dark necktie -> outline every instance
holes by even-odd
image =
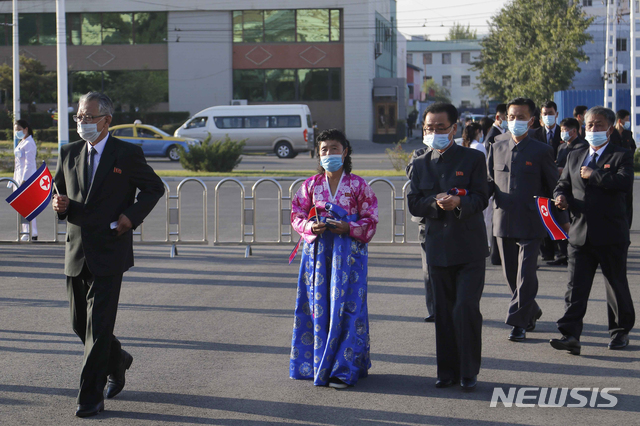
[[[597,163],[597,158],[598,154],[596,153],[594,153],[591,160],[588,164],[587,167],[588,167],[594,170],[598,168]]]
[[[89,158],[87,170],[86,187],[86,191],[88,192],[92,182],[93,176],[95,158],[95,154],[97,153],[96,149],[94,147],[90,147],[89,156]]]
[[[553,135],[553,130],[549,130],[548,135],[548,144],[551,145],[552,145]]]

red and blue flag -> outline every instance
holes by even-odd
[[[11,194],[6,200],[9,204],[14,209],[27,220],[31,221],[37,217],[48,205],[51,199],[52,193],[52,176],[44,160],[42,166],[29,178],[20,185],[18,189]]]
[[[553,214],[554,207],[552,207],[553,199],[542,197],[536,197],[536,205],[542,221],[549,235],[552,240],[563,240],[568,239],[568,235],[566,233],[558,224]]]

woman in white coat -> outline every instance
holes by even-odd
[[[20,141],[14,150],[15,159],[15,163],[13,179],[20,185],[32,175],[37,169],[36,161],[37,147],[33,137],[32,128],[26,120],[20,119],[15,122],[14,127],[15,134]],[[35,219],[31,222],[32,230],[32,240],[37,240],[38,230]],[[28,233],[28,225],[23,223],[22,228],[22,233]],[[24,241],[29,240],[29,235],[24,235],[20,238]],[[18,188],[14,187],[14,191]]]

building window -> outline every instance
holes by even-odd
[[[428,65],[432,64],[432,53],[423,53],[423,64]]]
[[[101,45],[124,44],[154,44],[165,43],[167,39],[167,12],[154,12],[152,13],[80,13],[67,14],[67,44],[72,45]],[[50,14],[54,20],[53,25],[54,36],[52,44],[55,44],[55,14]]]
[[[412,99],[414,95],[414,88],[413,84],[409,85],[408,84],[409,94],[409,98]]]
[[[463,76],[465,75],[461,76],[461,86],[470,86],[470,76]]]
[[[272,43],[301,42],[339,42],[341,38],[341,11],[337,9],[314,9],[284,10],[255,10],[233,11],[233,43],[259,43],[263,42]]]
[[[470,62],[470,53],[468,52],[465,52],[461,53],[461,63],[464,64],[469,64]]]
[[[622,73],[619,73],[617,76],[617,83],[623,84],[627,84],[627,71],[622,71]]]
[[[407,55],[407,63],[409,64],[413,64],[413,54],[409,53]]]
[[[471,102],[467,100],[462,100],[460,106],[461,110],[463,108],[470,108],[471,106]]]
[[[451,86],[451,76],[442,76],[442,86],[445,87],[450,88]]]
[[[442,56],[442,64],[451,64],[451,53],[443,53]]]
[[[55,14],[20,14],[18,23],[19,33],[19,39],[20,45],[56,45],[56,27]],[[12,19],[11,15],[8,15],[11,23]]]
[[[617,38],[616,41],[616,51],[620,52],[621,51],[627,51],[627,39],[625,38]]]
[[[587,7],[592,6],[592,0],[582,0],[582,3],[583,7]]]
[[[425,76],[423,77],[424,81],[430,80],[434,77],[430,76]]]
[[[341,79],[341,68],[319,68],[315,69],[299,69],[233,70],[233,99],[246,99],[253,102],[315,101],[342,100]]]
[[[0,14],[0,46],[12,46],[12,26],[11,28],[12,20],[12,14]]]

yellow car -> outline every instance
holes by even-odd
[[[181,146],[188,152],[190,146],[200,145],[200,141],[196,139],[175,137],[170,135],[154,126],[143,124],[124,124],[113,126],[109,129],[112,135],[117,138],[137,145],[141,147],[145,156],[150,157],[167,157],[172,161],[179,161],[180,155],[178,147]]]

